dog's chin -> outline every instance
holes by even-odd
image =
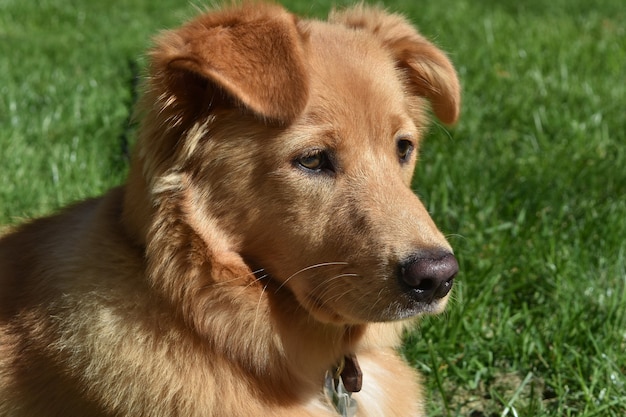
[[[371,306],[365,306],[361,309],[351,308],[347,311],[339,306],[335,307],[311,295],[307,295],[299,302],[316,320],[324,323],[328,323],[346,325],[355,325],[380,322],[387,322],[404,320],[414,318],[423,315],[435,315],[444,311],[448,301],[449,296],[429,302],[393,302],[387,306],[379,309],[372,309]]]
[[[387,310],[382,313],[382,316],[388,317],[388,319],[383,321],[389,321],[409,319],[423,315],[435,315],[444,311],[450,296],[446,296],[443,298],[427,302],[415,302],[415,301],[405,304],[399,303],[390,305]]]
[[[314,296],[309,294],[299,301],[302,306],[308,311],[310,315],[318,321],[323,323],[342,324],[360,324],[356,322],[352,322],[331,307],[326,303]]]

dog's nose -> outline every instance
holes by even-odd
[[[424,255],[412,258],[401,266],[401,280],[413,290],[413,296],[419,301],[424,302],[428,302],[445,297],[451,289],[453,284],[454,278],[458,271],[458,264],[456,259],[453,254],[446,252],[445,253]]]

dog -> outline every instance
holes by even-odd
[[[401,16],[364,4],[332,12],[326,21],[301,19],[275,4],[254,3],[225,6],[203,14],[178,29],[160,34],[151,50],[143,94],[138,103],[139,132],[126,183],[97,198],[78,203],[57,214],[16,227],[0,239],[0,416],[423,416],[425,408],[418,375],[396,352],[403,330],[419,316],[443,311],[459,267],[451,248],[410,186],[420,142],[432,114],[446,124],[456,123],[460,109],[460,85],[451,61]]]

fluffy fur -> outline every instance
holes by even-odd
[[[215,10],[159,37],[150,55],[149,73],[139,111],[142,123],[128,181],[104,196],[77,204],[55,215],[16,228],[0,239],[0,416],[337,416],[322,391],[324,376],[344,355],[355,353],[363,370],[363,389],[352,396],[359,402],[358,416],[423,416],[423,403],[418,376],[395,353],[403,328],[421,314],[441,312],[448,298],[447,293],[423,299],[414,295],[419,289],[401,284],[402,276],[421,274],[416,259],[452,251],[410,187],[420,136],[426,127],[428,104],[442,122],[455,123],[459,112],[459,83],[450,61],[400,16],[362,5],[332,13],[327,21],[300,20],[276,5],[250,4]]]

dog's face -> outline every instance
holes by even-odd
[[[255,25],[258,15],[240,23],[242,44],[260,42],[259,48],[241,50],[227,42],[221,53],[235,56],[218,58],[227,64],[221,70],[219,63],[211,67],[227,73],[237,67],[236,74],[215,74],[198,63],[206,58],[186,40],[186,55],[166,59],[167,88],[176,93],[182,107],[194,105],[192,128],[187,129],[185,149],[178,152],[177,171],[186,173],[187,212],[195,229],[208,240],[215,227],[224,232],[245,260],[277,283],[273,288],[292,292],[299,304],[320,321],[351,324],[402,319],[421,313],[435,313],[444,309],[457,267],[451,249],[410,187],[421,137],[428,124],[425,111],[429,99],[437,116],[452,123],[458,115],[458,82],[447,58],[398,17],[360,7],[332,17],[332,22],[295,22],[291,16],[270,8],[262,17],[264,30]],[[281,44],[267,48],[278,32]],[[200,30],[189,25],[187,32],[193,34]],[[210,42],[201,51],[210,51]],[[249,34],[260,30],[258,37]]]

